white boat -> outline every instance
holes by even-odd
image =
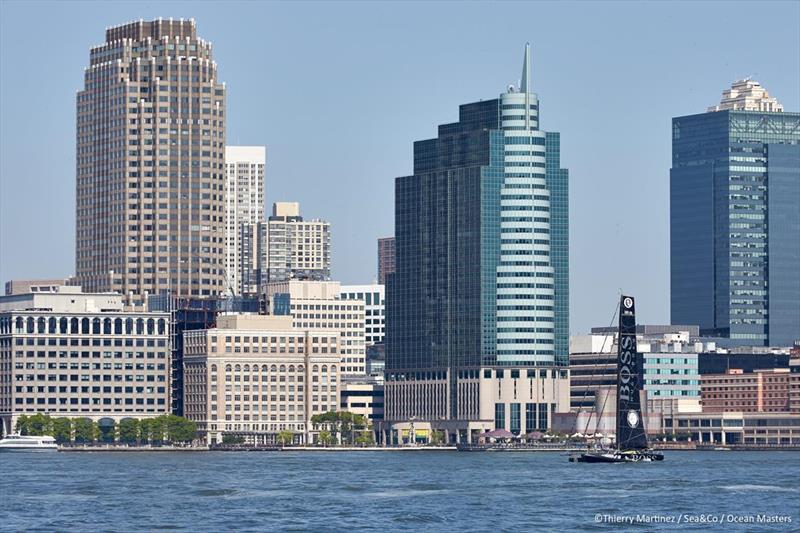
[[[0,452],[42,452],[57,451],[58,447],[54,438],[50,436],[33,436],[13,434],[8,434],[0,442]]]

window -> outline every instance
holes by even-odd
[[[495,403],[495,429],[505,429],[505,403]]]
[[[521,426],[520,425],[520,403],[511,403],[510,406],[510,431],[516,435],[520,433]]]

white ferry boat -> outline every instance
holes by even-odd
[[[16,434],[11,434],[5,436],[0,442],[0,452],[34,452],[57,451],[58,447],[53,437],[49,436],[24,436]]]

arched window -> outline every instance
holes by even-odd
[[[95,318],[94,320],[93,318],[93,324],[92,333],[95,334],[100,334],[101,332],[101,321],[99,318]]]
[[[90,332],[90,322],[89,318],[83,318],[81,321],[81,333],[84,334],[89,334]]]
[[[336,373],[337,369],[338,368],[334,365],[331,366],[331,371],[332,373]]]
[[[298,365],[297,370],[299,372],[303,372],[304,370],[304,366],[302,365]]]
[[[58,322],[56,318],[52,316],[49,320],[48,329],[48,333],[53,334],[57,333],[58,326]]]
[[[27,322],[27,333],[31,334],[34,333],[35,327],[35,322],[33,317],[28,317]]]
[[[151,335],[155,334],[155,320],[151,318],[147,320],[147,335]]]
[[[69,333],[69,323],[67,318],[63,316],[60,320],[60,322],[59,327],[60,325],[59,331],[61,334],[65,334]]]
[[[288,370],[288,372],[294,372],[295,370],[295,369],[294,365],[289,365]]]
[[[216,364],[212,364],[211,367],[211,372],[217,372],[217,366]]]
[[[129,335],[134,333],[133,332],[134,328],[134,323],[132,318],[128,318],[126,319],[125,328],[125,333]]]
[[[280,365],[280,372],[283,373],[286,371],[286,366],[284,365]]]
[[[232,370],[232,366],[229,364],[227,364],[225,368],[226,373],[227,372],[231,372]]]
[[[17,317],[16,320],[16,333],[23,333],[25,325],[25,320],[21,317]]]
[[[166,323],[164,319],[159,319],[158,322],[157,330],[159,335],[164,335],[166,331]]]
[[[122,334],[123,330],[123,323],[121,318],[116,318],[114,322],[114,333],[117,334]]]
[[[268,372],[268,368],[267,365],[262,365],[261,367],[261,371],[262,373],[266,373]]]
[[[136,320],[136,334],[140,335],[144,334],[144,319],[140,318]]]
[[[315,374],[316,373],[320,370],[319,369],[318,365],[313,365],[312,370]]]
[[[47,323],[46,325],[46,320],[44,317],[40,317],[37,322],[38,327],[37,330],[38,333],[42,334],[46,333],[46,329]]]
[[[277,366],[273,364],[272,366],[271,364],[270,371],[273,372],[277,372]]]
[[[103,329],[103,333],[107,335],[113,334],[112,333],[112,322],[110,318],[105,318],[107,319],[104,319]]]
[[[327,373],[328,369],[327,370],[327,365],[323,365],[322,368],[322,373]]]
[[[75,334],[79,333],[79,322],[78,318],[72,318],[71,320],[71,324],[70,333]]]
[[[243,369],[245,373],[250,371],[250,367],[249,364],[245,364]]]

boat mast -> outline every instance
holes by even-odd
[[[643,367],[641,358],[638,352],[636,333],[635,302],[633,297],[622,295],[620,299],[619,319],[617,382],[617,408],[616,413],[617,425],[617,447],[621,450],[639,450],[648,448],[641,408],[640,392],[642,384],[641,378]]]

